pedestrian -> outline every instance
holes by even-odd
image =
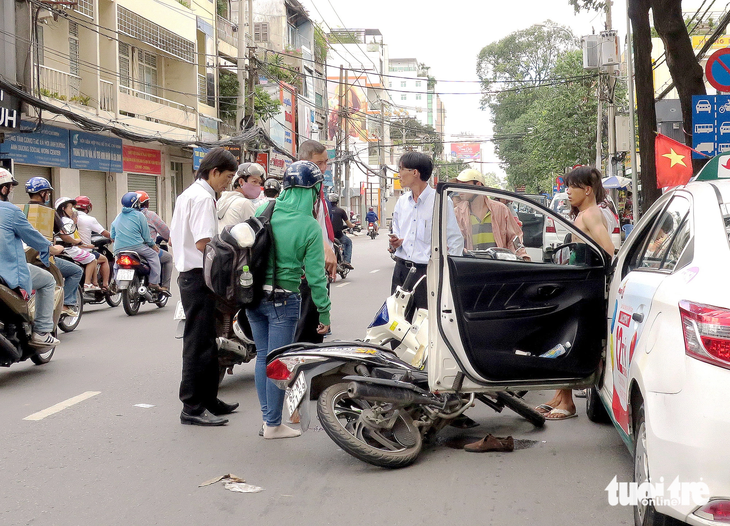
[[[352,252],[352,241],[345,233],[345,227],[350,228],[354,228],[353,223],[348,219],[348,215],[346,211],[338,206],[339,196],[335,193],[331,193],[328,198],[331,206],[330,218],[331,220],[335,238],[341,243],[343,250],[343,266],[352,270],[355,268],[351,265]]]
[[[267,203],[276,199],[280,193],[281,189],[280,184],[275,178],[270,178],[265,181],[263,186],[264,190],[264,194],[266,198]]]
[[[175,266],[179,273],[178,282],[182,304],[186,318],[183,340],[183,364],[179,396],[183,406],[180,418],[183,424],[210,426],[224,425],[229,421],[221,416],[234,412],[239,404],[226,404],[217,398],[219,374],[215,324],[215,297],[205,283],[203,273],[203,254],[206,244],[218,233],[217,216],[215,203],[216,193],[222,192],[229,184],[238,166],[236,159],[230,152],[222,148],[215,148],[206,153],[196,173],[196,180],[177,199],[170,230],[174,253]]]
[[[294,342],[297,325],[300,315],[301,296],[299,291],[303,272],[307,279],[318,314],[316,331],[323,335],[329,330],[331,305],[327,290],[327,280],[324,270],[324,254],[321,229],[315,218],[322,203],[320,196],[323,176],[318,166],[309,161],[297,161],[288,167],[283,178],[283,192],[276,201],[271,220],[274,249],[270,257],[264,286],[265,296],[259,304],[246,312],[256,345],[255,383],[263,417],[263,437],[267,439],[290,438],[298,436],[302,433],[281,423],[285,391],[277,387],[266,375],[267,356],[270,351]]]
[[[318,333],[316,329],[318,324],[319,314],[316,306],[313,301],[308,283],[305,276],[300,288],[302,298],[301,305],[301,314],[297,329],[295,341],[318,344],[323,342],[324,335]],[[334,234],[329,213],[328,202],[321,194],[322,203],[318,210],[317,220],[321,228],[325,258],[325,270],[333,282],[336,278],[337,262],[333,247]],[[325,146],[315,140],[307,140],[302,143],[299,149],[299,160],[307,160],[313,162],[324,175],[329,161]]]
[[[598,203],[602,203],[605,198],[605,191],[602,185],[602,178],[600,172],[595,168],[588,166],[581,166],[568,173],[565,177],[568,197],[571,207],[571,216],[576,227],[583,231],[612,257],[614,253],[614,246],[607,228],[606,220]],[[539,406],[535,409],[544,414],[547,420],[563,420],[577,416],[571,389],[562,389],[556,391],[552,399],[545,404]]]
[[[394,209],[392,221],[392,232],[389,236],[389,244],[395,251],[396,264],[393,273],[391,287],[391,295],[395,292],[396,288],[403,284],[411,268],[416,268],[417,277],[424,276],[431,253],[431,228],[436,191],[428,183],[433,170],[433,162],[429,156],[420,152],[408,152],[399,159],[399,172],[401,187],[411,190],[399,198]],[[454,214],[453,204],[447,207],[445,222],[447,227],[447,250],[450,255],[463,255],[463,239]],[[414,293],[414,308],[428,308],[426,286],[423,282]]]
[[[259,205],[257,201],[261,192],[261,186],[265,171],[261,165],[254,163],[244,163],[239,166],[232,181],[232,190],[223,192],[216,205],[217,206],[219,233],[224,227],[238,224],[254,216]]]
[[[510,207],[485,195],[474,192],[460,192],[460,201],[455,207],[455,215],[464,239],[464,249],[469,250],[486,250],[491,247],[506,248],[526,261],[531,261],[522,243],[523,235],[522,229],[510,212]],[[466,169],[461,172],[457,178],[458,182],[480,187],[484,187],[484,177],[479,171],[472,169]]]

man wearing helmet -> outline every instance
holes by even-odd
[[[84,272],[81,267],[71,262],[56,257],[55,264],[64,278],[64,314],[71,316],[78,316],[77,293],[78,288]],[[51,208],[51,193],[53,189],[48,180],[42,177],[33,177],[26,182],[25,189],[30,199],[29,204],[36,204]],[[54,235],[60,238],[63,242],[72,246],[81,246],[83,242],[63,233],[63,222],[59,214],[55,212],[54,225]]]
[[[140,209],[147,222],[151,238],[157,243],[159,238],[169,242],[170,236],[170,231],[168,227],[155,211],[149,210],[150,198],[146,191],[136,191],[140,199]],[[164,250],[158,250],[158,253],[161,265],[161,285],[163,289],[169,290],[171,280],[173,265],[173,259],[171,254]]]
[[[23,246],[23,242],[38,251],[40,259],[45,266],[49,266],[49,255],[58,255],[63,249],[59,246],[54,246],[33,227],[19,208],[9,202],[13,187],[19,185],[10,172],[0,167],[0,277],[10,289],[22,289],[28,297],[34,288],[36,292],[36,311],[30,345],[41,347],[50,347],[60,343],[51,333],[54,327],[53,319],[55,280],[50,273],[36,266],[27,264]]]
[[[314,163],[307,161],[298,161],[291,164],[286,170],[283,181],[284,192],[276,201],[271,220],[274,248],[266,273],[264,289],[266,294],[260,304],[246,311],[256,345],[257,353],[255,369],[256,388],[263,416],[263,435],[265,439],[289,438],[299,436],[301,432],[282,424],[284,390],[278,388],[266,375],[266,361],[269,351],[293,343],[295,339],[298,320],[300,316],[302,271],[305,275],[318,313],[317,331],[321,336],[329,331],[331,304],[327,289],[327,281],[324,271],[324,251],[321,228],[315,218],[322,202],[319,196],[323,178],[321,171]]]
[[[79,237],[85,245],[91,246],[92,233],[95,232],[107,238],[111,238],[111,234],[100,224],[96,218],[90,215],[93,206],[89,197],[82,195],[76,197],[75,201],[76,217],[76,223],[78,230]],[[84,250],[91,252],[97,260],[102,278],[102,289],[106,290],[108,288],[110,276],[110,264],[105,256],[92,248],[84,248]]]
[[[328,197],[332,207],[330,214],[330,218],[332,223],[335,238],[339,240],[343,247],[343,265],[350,269],[355,268],[351,265],[352,249],[352,241],[344,232],[345,226],[352,229],[354,226],[350,221],[345,210],[338,206],[339,196],[335,193],[330,193]]]
[[[122,211],[113,222],[111,226],[111,237],[114,242],[115,256],[120,252],[126,250],[136,251],[141,256],[145,258],[150,267],[149,280],[149,289],[166,292],[168,290],[160,286],[161,263],[157,253],[159,249],[151,238],[146,220],[140,209],[139,195],[135,192],[127,192],[122,196],[121,203],[123,207]]]
[[[464,192],[460,196],[461,200],[455,207],[456,218],[464,239],[464,249],[469,250],[483,250],[493,247],[506,248],[525,260],[530,261],[526,249],[521,244],[523,234],[520,226],[515,220],[507,206],[484,195]],[[472,169],[465,169],[459,175],[456,181],[476,186],[484,186],[484,177],[479,171]],[[519,238],[519,246],[515,247],[515,238]]]
[[[281,192],[279,181],[273,178],[268,178],[264,183],[264,194],[267,200],[270,201],[276,199]]]
[[[255,215],[257,206],[255,202],[261,192],[261,186],[265,172],[262,166],[256,163],[243,163],[238,168],[236,174],[233,178],[231,191],[224,191],[217,203],[217,212],[219,232],[226,226],[238,224]]]
[[[370,207],[366,215],[366,221],[369,223],[373,223],[375,231],[378,232],[379,227],[378,222],[378,216],[373,207]]]

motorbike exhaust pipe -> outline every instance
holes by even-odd
[[[348,385],[348,393],[349,397],[368,401],[388,403],[399,405],[410,405],[414,404],[425,405],[441,406],[442,402],[434,399],[406,389],[377,385],[366,384],[357,382],[350,382]]]
[[[155,299],[152,295],[148,288],[143,285],[139,287],[138,292],[139,295],[144,297],[148,303],[155,303]]]

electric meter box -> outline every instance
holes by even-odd
[[[620,40],[618,32],[614,30],[604,31],[600,33],[601,41],[600,66],[603,67],[618,65],[621,61]]]

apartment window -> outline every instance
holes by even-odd
[[[118,24],[120,32],[181,59],[182,60],[190,63],[194,63],[194,56],[195,46],[193,42],[183,38],[121,6],[118,6]]]
[[[401,87],[406,87],[406,81],[401,81]]]
[[[254,23],[254,42],[269,42],[269,23]]]
[[[129,88],[136,89],[144,93],[154,96],[158,96],[158,56],[147,51],[135,48],[125,43],[119,42],[119,65],[120,85]]]
[[[415,97],[416,100],[420,100],[422,99],[422,95],[421,94],[417,94]]]
[[[128,88],[132,88],[131,75],[131,46],[125,43],[121,42],[119,44],[119,61],[120,85]]]
[[[78,0],[78,4],[72,8],[76,11],[91,18],[93,18],[94,5],[93,0]]]
[[[421,81],[416,81],[415,84],[416,87],[421,87]]]
[[[392,82],[389,82],[388,87],[391,88],[393,87]]]
[[[406,100],[406,94],[401,94],[401,100]]]
[[[79,77],[79,57],[80,59],[79,48],[78,27],[77,22],[69,21],[69,74]]]
[[[44,41],[44,27],[42,24],[38,24],[36,29],[37,33],[38,44],[37,48],[38,60],[38,65],[44,65],[44,48],[45,50]]]
[[[156,97],[158,92],[157,55],[142,50],[138,50],[138,57],[139,77],[140,85],[139,90]]]

